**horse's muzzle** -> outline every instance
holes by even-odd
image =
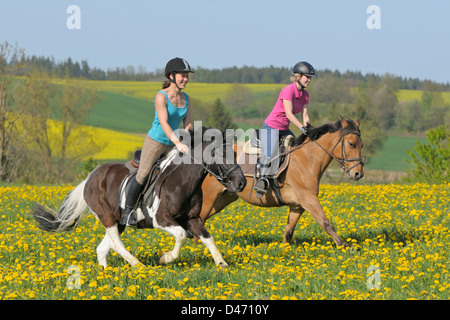
[[[360,171],[358,171],[354,172],[351,176],[351,179],[355,180],[353,181],[358,181],[360,179],[364,176],[364,172],[363,171],[359,172]]]
[[[364,177],[364,170],[362,164],[360,169],[356,169],[359,167],[355,167],[353,170],[349,170],[348,173],[349,178],[355,181],[357,181]]]
[[[237,192],[242,192],[246,186],[247,184],[247,180],[245,177],[239,181],[237,188]]]
[[[247,182],[246,178],[243,175],[242,178],[229,179],[231,180],[226,184],[225,185],[227,189],[228,192],[235,193],[242,192],[246,186]]]

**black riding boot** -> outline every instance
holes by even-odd
[[[130,185],[126,197],[125,206],[124,211],[121,217],[120,224],[128,226],[133,226],[134,228],[137,224],[136,218],[133,213],[134,208],[136,204],[138,198],[144,186],[140,184],[136,181],[135,176],[134,176],[129,183]]]
[[[268,166],[261,164],[260,169],[260,174],[258,179],[255,185],[256,194],[256,198],[261,199],[262,197],[267,191],[269,187],[269,181],[267,175],[268,169],[269,171],[269,166]]]

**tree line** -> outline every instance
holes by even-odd
[[[52,57],[36,56],[34,55],[30,56],[22,55],[19,62],[30,67],[36,67],[42,72],[50,74],[54,77],[61,78],[76,78],[90,80],[150,81],[162,81],[164,78],[164,70],[161,68],[151,72],[147,71],[145,67],[141,66],[116,67],[116,68],[104,70],[100,68],[89,66],[88,60],[75,61],[70,57],[63,61],[57,61]],[[235,67],[208,69],[201,67],[196,67],[195,72],[192,76],[193,81],[205,83],[288,83],[291,72],[291,67],[277,67],[273,66],[265,67],[257,67],[249,66]],[[363,74],[359,71],[349,71],[341,72],[337,70],[324,69],[320,69],[316,71],[321,77],[336,78],[351,83],[380,83],[383,79],[384,75],[380,75],[372,73]],[[399,89],[423,90],[428,80],[421,80],[417,78],[403,77],[395,76],[391,75]],[[437,86],[439,91],[450,91],[450,83],[440,83],[432,82]],[[29,71],[26,69],[21,71],[25,74]]]

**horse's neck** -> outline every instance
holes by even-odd
[[[330,153],[332,153],[332,150],[338,138],[335,139],[335,134],[331,134],[327,133],[317,140],[317,143],[313,141],[309,141],[301,148],[294,152],[294,157],[296,157],[300,163],[300,169],[305,173],[310,173],[314,175],[317,175],[320,179],[325,171],[328,167],[332,160],[332,158],[319,146],[321,146]]]
[[[196,164],[181,164],[182,168],[179,168],[185,172],[188,172],[189,176],[189,187],[192,187],[192,192],[198,188],[201,188],[201,186],[207,174],[203,168],[200,165]]]

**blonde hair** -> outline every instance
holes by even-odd
[[[292,73],[294,74],[290,77],[290,81],[292,82],[296,82],[297,80],[297,76],[300,77],[302,76],[298,73]]]

